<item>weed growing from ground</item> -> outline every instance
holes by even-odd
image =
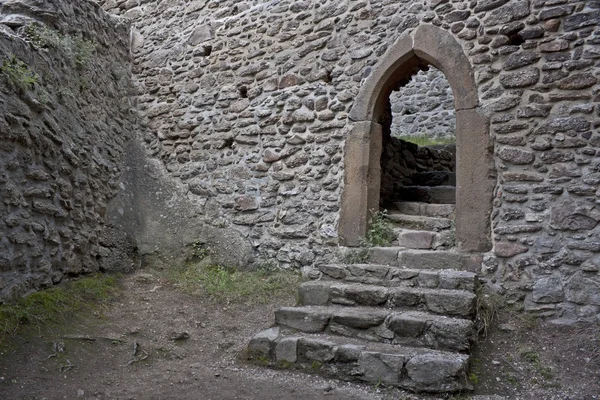
[[[387,217],[387,209],[382,211],[372,213],[369,225],[370,227],[367,233],[367,235],[361,247],[376,247],[389,246],[395,237],[393,229]]]
[[[109,275],[95,275],[64,284],[60,286],[36,292],[21,299],[16,304],[0,304],[0,343],[4,336],[18,332],[20,327],[31,324],[49,324],[62,321],[70,317],[76,312],[93,309],[107,302],[118,290],[118,277]]]
[[[499,294],[486,290],[484,286],[481,286],[478,290],[476,300],[476,317],[475,324],[477,331],[477,335],[476,339],[482,339],[486,338],[501,309],[504,308],[505,304],[504,300]]]
[[[553,368],[542,364],[540,360],[539,355],[536,351],[528,351],[523,354],[523,358],[533,366],[540,374],[544,379],[552,379],[554,376]]]
[[[2,67],[0,68],[0,72],[14,89],[23,92],[25,92],[33,88],[35,84],[39,81],[39,77],[35,72],[31,71],[25,63],[13,55],[3,61]]]

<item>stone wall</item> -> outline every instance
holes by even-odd
[[[594,319],[600,311],[598,196],[599,92],[598,78],[600,3],[595,0],[499,0],[455,1],[441,0],[398,2],[377,0],[309,1],[164,1],[110,0],[101,2],[109,12],[133,18],[134,77],[139,91],[138,107],[146,121],[145,146],[152,157],[161,160],[168,174],[189,190],[188,197],[206,223],[236,230],[249,239],[264,257],[277,259],[283,267],[295,267],[325,260],[336,250],[345,139],[354,123],[347,116],[363,80],[394,41],[421,24],[433,24],[453,34],[472,64],[479,90],[480,109],[491,118],[490,143],[496,155],[497,185],[492,215],[494,251],[487,255],[482,271],[490,285],[531,310],[572,319]]]
[[[121,163],[126,142],[133,137],[134,121],[131,115],[128,92],[130,88],[129,25],[105,13],[95,3],[84,1],[38,2],[24,1],[3,1],[0,8],[0,110],[0,298],[14,298],[35,289],[57,283],[66,276],[101,270],[128,269],[135,262],[134,243],[121,236],[106,221],[108,203],[117,193],[122,170]]]
[[[431,66],[428,71],[418,71],[407,84],[392,92],[390,96],[392,118],[391,132],[392,136],[400,138],[408,136],[426,136],[432,138],[448,140],[455,139],[456,120],[454,106],[454,97],[448,81],[441,71]]]

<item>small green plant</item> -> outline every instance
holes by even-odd
[[[370,251],[367,247],[362,247],[357,249],[351,249],[344,252],[342,257],[342,261],[347,264],[362,264],[367,263],[370,255]]]
[[[35,24],[30,24],[25,27],[25,32],[27,39],[35,45],[35,46],[43,48],[58,47],[62,39],[60,34],[56,31],[53,30],[46,27]]]
[[[281,369],[288,369],[292,368],[294,364],[291,362],[284,360],[279,360],[277,363],[277,367]]]
[[[323,365],[323,363],[315,360],[316,361],[312,361],[310,368],[315,371],[317,371],[321,369]]]
[[[468,378],[471,383],[475,385],[475,384],[479,383],[479,377],[477,373],[473,372],[471,372]]]
[[[377,392],[383,387],[383,384],[381,379],[378,379],[377,383],[374,385],[373,390]]]
[[[201,241],[195,241],[190,245],[192,248],[192,256],[195,260],[200,261],[209,256],[210,254],[210,249],[207,248],[205,243]]]
[[[268,366],[270,363],[270,361],[267,357],[263,356],[259,356],[256,358],[256,362],[260,365],[264,367]]]
[[[548,366],[543,365],[540,360],[539,355],[536,351],[528,351],[523,354],[523,358],[533,366],[540,374],[544,379],[552,379],[554,376],[554,372],[552,368]]]
[[[516,377],[512,374],[508,373],[505,377],[505,380],[509,383],[516,388],[521,388],[521,384],[517,377]]]
[[[106,302],[118,289],[118,280],[117,276],[97,275],[84,278],[56,287],[36,292],[21,299],[16,304],[0,304],[0,337],[17,332],[21,326],[31,324],[45,324],[57,322],[78,311],[91,309]]]
[[[369,225],[370,226],[365,239],[362,244],[362,247],[380,247],[389,246],[394,239],[395,235],[387,216],[387,209],[382,211],[372,213]]]
[[[64,100],[69,97],[73,97],[73,93],[72,92],[69,88],[62,86],[57,89],[57,94],[61,100]]]
[[[94,41],[85,39],[79,36],[64,35],[57,31],[35,24],[30,24],[25,28],[25,32],[30,42],[40,48],[54,48],[66,55],[77,69],[82,70],[88,66],[93,56],[96,45]]]
[[[500,311],[505,305],[503,299],[499,294],[489,291],[483,285],[477,290],[476,305],[476,319],[475,324],[477,331],[477,335],[476,339],[485,339],[489,333],[493,324],[497,318]]]
[[[35,72],[31,71],[25,63],[13,55],[4,60],[0,71],[14,89],[23,92],[25,92],[33,88],[40,78]]]
[[[81,70],[86,68],[90,62],[92,58],[93,54],[95,50],[95,42],[78,37],[71,37],[69,41],[71,45],[70,47],[73,61],[76,67]]]

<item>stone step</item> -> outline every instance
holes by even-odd
[[[400,286],[466,290],[473,292],[478,288],[478,282],[477,275],[472,272],[447,269],[437,270],[413,269],[373,264],[324,264],[313,268],[305,270],[305,275],[310,279],[345,281],[349,283],[359,283],[391,287]]]
[[[461,290],[435,289],[416,287],[390,287],[347,283],[331,281],[309,281],[301,284],[299,288],[299,305],[308,306],[323,306],[332,305],[382,307],[426,311],[442,315],[469,317],[475,312],[475,303],[476,295],[472,292]]]
[[[455,204],[456,202],[455,186],[405,186],[398,189],[396,193],[397,198],[402,199],[402,201],[418,202],[422,202],[440,204]]]
[[[423,347],[451,351],[463,352],[469,350],[471,335],[473,331],[473,322],[465,319],[446,317],[422,312],[408,311],[392,311],[378,308],[362,307],[320,306],[306,306],[304,307],[285,307],[275,311],[275,320],[277,325],[284,328],[310,333],[325,333],[357,338],[372,342],[379,342],[409,346]]]
[[[426,171],[428,172],[423,172],[412,174],[410,178],[414,185],[419,186],[456,186],[456,173],[452,172],[444,171]]]
[[[343,258],[353,260],[358,258],[364,262],[416,269],[446,269],[463,270],[475,272],[479,271],[481,267],[482,257],[480,254],[471,254],[461,253],[451,250],[434,250],[406,249],[405,247],[395,246],[381,247],[357,248],[341,247],[340,252]]]
[[[469,363],[469,355],[428,349],[397,346],[383,343],[368,343],[350,338],[298,333],[290,335],[285,333],[277,326],[261,332],[251,339],[248,349],[248,356],[261,362],[267,361],[271,366],[287,368],[294,367],[327,376],[346,380],[389,385],[420,392],[450,392],[471,389],[468,383],[467,374]]]
[[[396,265],[402,267],[424,269],[450,269],[477,272],[481,269],[482,256],[479,254],[471,254],[459,253],[452,251],[447,251],[407,250],[400,250],[398,254]]]
[[[395,228],[394,232],[397,236],[396,242],[398,246],[410,249],[417,249],[432,250],[453,248],[455,245],[455,231],[450,229],[439,232],[424,230],[401,229]]]
[[[386,217],[392,224],[397,227],[415,230],[436,231],[436,232],[453,228],[453,221],[448,218],[431,217],[418,215],[411,215],[394,212],[389,212]]]
[[[454,204],[433,204],[422,202],[394,202],[394,209],[390,210],[390,213],[399,213],[409,215],[419,215],[433,217],[454,218],[456,207]]]

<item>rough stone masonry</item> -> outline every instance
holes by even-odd
[[[109,13],[131,21],[132,78],[135,87],[136,137],[124,155],[123,189],[106,212],[97,214],[112,221],[132,221],[125,225],[143,260],[170,259],[165,255],[186,253],[175,249],[199,241],[216,250],[214,254],[231,254],[229,262],[241,265],[275,259],[282,268],[297,268],[334,259],[339,245],[340,207],[344,189],[346,139],[357,123],[348,118],[357,96],[390,47],[422,26],[432,26],[449,34],[461,47],[470,64],[477,87],[477,105],[471,108],[489,122],[487,149],[493,153],[493,167],[486,172],[496,185],[489,202],[490,249],[486,249],[480,273],[493,288],[528,310],[569,320],[597,320],[600,313],[600,210],[598,206],[600,175],[600,87],[598,83],[600,52],[600,2],[559,0],[397,1],[382,0],[302,1],[109,0],[97,2]],[[0,22],[10,30],[17,11],[13,10]],[[8,240],[9,229],[2,227],[3,246],[18,246]],[[469,142],[469,132],[457,130],[458,141]],[[100,25],[90,24],[87,35],[99,35]],[[2,272],[18,275],[11,263]],[[460,104],[461,96],[454,87],[455,104]],[[3,211],[2,222],[14,212]],[[468,159],[457,157],[458,167]]]
[[[135,243],[117,230],[106,218],[109,202],[119,191],[122,159],[127,142],[133,138],[135,130],[129,99],[131,77],[127,35],[130,27],[128,23],[104,13],[96,4],[89,2],[65,2],[3,1],[0,5],[0,132],[0,298],[14,298],[38,288],[50,286],[69,276],[101,270],[123,270],[139,264],[134,249]]]

